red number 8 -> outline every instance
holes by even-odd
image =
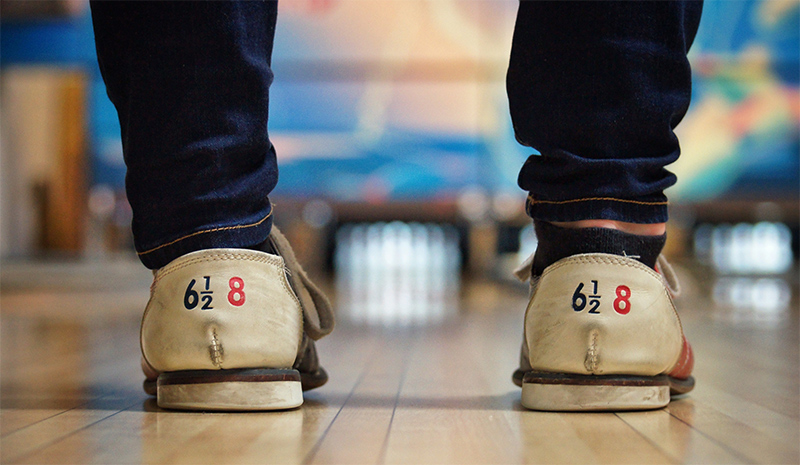
[[[613,305],[615,311],[620,314],[624,315],[630,313],[631,305],[629,300],[631,296],[631,291],[629,287],[624,285],[621,285],[616,288],[616,293],[617,299],[614,300]]]
[[[243,290],[244,286],[244,282],[242,278],[234,277],[229,280],[230,293],[229,291],[228,296],[228,300],[232,306],[242,306],[245,302],[245,294]]]

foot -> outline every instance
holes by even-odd
[[[207,249],[184,255],[155,272],[150,299],[144,314],[141,330],[142,364],[146,376],[145,391],[156,396],[159,407],[186,410],[271,410],[293,408],[303,404],[302,391],[319,387],[327,381],[327,375],[319,364],[314,341],[332,331],[333,317],[328,300],[310,281],[296,260],[287,240],[274,227],[270,239],[270,253],[245,249]]]
[[[518,276],[531,281],[531,298],[527,309],[520,367],[514,374],[514,382],[522,387],[522,405],[530,409],[564,411],[616,410],[637,410],[661,408],[669,403],[671,396],[689,392],[695,383],[691,375],[693,363],[692,350],[685,338],[671,295],[677,284],[671,269],[663,258],[656,255],[660,247],[645,238],[643,255],[634,256],[624,251],[637,252],[633,235],[606,231],[602,240],[592,244],[592,239],[578,241],[590,249],[607,248],[616,253],[570,253],[562,258],[553,248],[538,255],[550,256],[553,263],[536,263],[532,259],[520,268]],[[537,225],[537,233],[552,237],[565,234],[564,229]],[[574,232],[566,234],[589,236],[591,232]]]

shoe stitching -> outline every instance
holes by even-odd
[[[273,207],[268,214],[264,218],[254,223],[248,224],[214,228],[195,232],[184,236],[172,241],[158,246],[142,252],[136,252],[139,257],[153,252],[160,249],[197,235],[214,232],[248,228],[258,226],[271,217],[274,210]]]
[[[278,278],[281,283],[283,287],[291,297],[292,297],[300,311],[301,321],[301,335],[304,331],[304,323],[303,318],[304,316],[302,303],[301,303],[297,294],[292,288],[289,282],[289,278],[286,273],[286,270],[288,270],[288,266],[286,264],[285,259],[281,258],[284,263],[279,267],[278,272]]]
[[[670,304],[673,314],[677,321],[680,332],[681,338],[681,347],[675,361],[672,366],[674,370],[674,368],[681,357],[683,348],[683,343],[687,342],[681,318],[676,305],[673,297],[666,286],[664,288],[664,292]]]
[[[635,260],[616,255],[606,254],[583,254],[566,258],[548,267],[543,274],[546,274],[562,267],[572,264],[601,264],[615,265],[629,267],[646,272],[661,281],[661,276],[653,270],[645,265]]]
[[[244,260],[256,262],[265,262],[277,265],[280,265],[282,260],[279,258],[273,258],[269,256],[256,256],[246,253],[240,253],[225,252],[221,253],[217,253],[205,254],[202,256],[190,258],[163,269],[159,274],[162,276],[170,273],[174,271],[199,262],[227,260]]]
[[[215,328],[211,332],[211,343],[209,346],[209,354],[213,365],[221,369],[222,369],[224,350]]]
[[[584,366],[589,374],[596,374],[599,366],[598,347],[599,332],[595,329],[591,331],[589,345],[584,362]]]
[[[204,254],[203,256],[190,258],[170,266],[166,267],[159,272],[155,278],[153,286],[163,278],[172,273],[179,270],[198,263],[213,261],[230,260],[244,260],[259,263],[267,263],[276,266],[282,266],[283,259],[278,257],[273,257],[265,253],[259,253],[259,255],[252,255],[249,253],[232,253],[227,252],[221,253]],[[256,250],[252,253],[258,253]]]

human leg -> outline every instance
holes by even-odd
[[[526,316],[526,333],[520,369],[514,379],[523,386],[523,405],[544,409],[651,408],[666,405],[670,383],[676,391],[688,389],[691,357],[663,279],[658,277],[657,257],[664,244],[668,202],[662,191],[676,180],[664,167],[678,158],[679,146],[673,130],[688,109],[691,88],[690,71],[686,54],[696,32],[702,5],[696,2],[520,2],[507,84],[513,123],[518,141],[542,152],[529,158],[520,172],[519,185],[530,193],[526,206],[536,225],[540,248],[520,274],[530,278],[535,291]],[[659,310],[647,313],[633,311],[655,306]],[[656,328],[652,335],[636,328]],[[530,383],[522,381],[527,371]],[[658,401],[644,401],[649,396]]]
[[[184,409],[263,410],[294,407],[302,402],[301,389],[317,387],[328,379],[319,366],[313,342],[333,329],[329,303],[302,271],[285,239],[272,226],[272,208],[267,197],[277,182],[276,156],[267,134],[268,92],[272,79],[270,60],[277,9],[275,1],[183,2],[92,2],[92,11],[100,67],[111,99],[119,114],[127,173],[126,186],[133,213],[133,231],[137,253],[146,266],[155,270],[150,299],[143,318],[141,338],[147,392],[157,395],[160,406]]]
[[[134,239],[138,255],[147,267],[157,269],[187,252],[216,247],[248,247],[265,241],[270,231],[272,209],[267,197],[277,182],[277,165],[274,150],[267,136],[268,92],[273,78],[270,61],[277,10],[277,2],[113,2],[93,1],[92,9],[99,63],[110,98],[118,109],[127,174],[126,185],[133,212]]]

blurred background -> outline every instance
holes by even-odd
[[[511,270],[535,249],[536,240],[523,210],[525,195],[516,185],[517,172],[532,150],[516,144],[508,115],[504,83],[517,0],[286,0],[281,3],[273,62],[275,80],[271,93],[270,134],[279,156],[280,184],[272,197],[277,219],[311,273],[328,278],[343,310],[356,322],[409,324],[446,317],[457,309],[463,278],[501,282],[511,279]],[[672,206],[667,254],[704,279],[715,304],[737,316],[779,323],[796,295],[800,174],[800,4],[797,0],[710,0],[705,5],[700,30],[691,52],[694,76],[693,103],[678,131],[684,155],[671,169],[679,176],[679,183],[668,192]],[[62,267],[58,279],[68,279],[70,269],[99,263],[135,267],[118,121],[97,68],[88,2],[76,0],[26,2],[2,0],[0,14],[0,250],[3,291],[43,277],[47,267]]]

